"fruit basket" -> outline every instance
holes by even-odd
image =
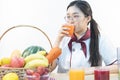
[[[3,76],[8,73],[11,73],[11,72],[16,73],[18,76],[19,77],[19,80],[24,80],[25,78],[27,78],[26,80],[30,80],[28,78],[34,78],[35,77],[27,74],[26,74],[26,70],[28,70],[28,68],[21,67],[22,68],[0,67],[0,80],[2,80]],[[48,46],[49,43],[50,50],[52,48],[52,44],[48,36],[46,34],[44,31],[41,30],[40,28],[34,26],[31,26],[31,25],[17,25],[17,26],[14,26],[6,30],[2,35],[0,38],[0,42],[2,40],[4,41],[4,38],[2,38],[7,36],[7,32],[9,34],[8,32],[9,32],[15,29],[17,29],[17,28],[31,28],[31,29],[37,30],[35,32],[37,31],[41,33],[44,36],[44,38],[46,38],[47,41],[49,41],[46,43],[47,45],[46,46]],[[49,77],[49,71],[48,74],[45,74],[45,75],[41,76],[41,78],[46,76],[46,77]],[[44,40],[42,39],[41,43],[43,41],[44,42]],[[39,38],[37,38],[39,40]],[[34,80],[34,79],[31,79]],[[19,46],[17,45],[17,46]],[[28,32],[27,32],[28,33]],[[41,39],[41,38],[40,38]],[[17,39],[16,39],[17,40]]]
[[[0,68],[0,80],[2,80],[2,78],[5,74],[10,73],[16,73],[18,76],[20,80],[24,80],[24,76],[26,69],[22,68]]]

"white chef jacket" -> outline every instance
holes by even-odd
[[[70,68],[74,68],[87,67],[91,67],[91,64],[89,62],[90,54],[89,50],[90,38],[84,41],[86,45],[87,53],[85,58],[85,55],[83,51],[80,43],[72,42],[72,54],[69,49],[68,44],[71,38],[69,37],[64,37],[64,38],[61,43],[62,54],[60,55],[57,62],[58,66],[58,71],[56,72],[60,73],[64,73],[67,72]],[[104,61],[105,65],[108,65],[116,61],[117,59],[117,51],[115,47],[114,48],[113,44],[111,44],[110,40],[104,36],[100,36],[99,41],[99,51],[103,61]],[[71,62],[71,67],[70,65]]]

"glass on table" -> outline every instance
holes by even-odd
[[[110,71],[108,69],[100,68],[96,68],[94,71],[94,80],[109,80],[110,76]]]
[[[85,75],[84,69],[70,69],[69,72],[69,80],[84,80],[84,73]]]

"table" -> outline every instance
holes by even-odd
[[[66,73],[51,73],[53,74],[49,75],[57,80],[69,80],[69,75]],[[112,74],[110,74],[110,80],[118,80],[118,74],[116,73]],[[85,80],[94,80],[94,75],[93,74],[91,75],[85,75]]]

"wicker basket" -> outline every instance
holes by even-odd
[[[19,80],[24,80],[25,70],[27,69],[21,68],[0,68],[0,80],[2,80],[2,78],[5,74],[10,73],[12,72],[17,74],[19,76]]]
[[[19,75],[19,80],[24,80],[25,73],[26,69],[24,68],[6,68],[0,67],[0,80],[2,80],[2,77],[6,74],[12,72],[17,73],[18,77]],[[50,47],[52,48],[52,46],[51,42],[49,38],[44,31],[43,31],[37,27],[29,25],[16,25],[18,26],[14,26],[8,29],[4,32],[0,38],[0,42],[1,40],[4,36],[6,33],[15,28],[23,27],[27,27],[35,29],[39,31],[46,37],[49,42]]]

